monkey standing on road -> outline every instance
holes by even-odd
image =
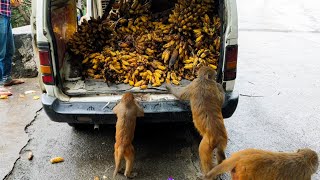
[[[132,93],[125,93],[122,98],[119,104],[114,107],[113,111],[117,116],[116,131],[116,135],[115,137],[116,141],[114,146],[115,150],[114,154],[115,162],[115,170],[113,176],[114,179],[119,171],[121,161],[124,156],[126,164],[124,175],[128,178],[132,178],[137,175],[132,173],[131,172],[133,168],[134,154],[134,148],[132,144],[132,141],[134,137],[135,128],[136,124],[136,117],[143,117],[144,113],[143,109],[139,106]]]
[[[216,71],[210,67],[203,66],[199,69],[198,73],[198,77],[194,80],[187,86],[181,90],[177,90],[170,85],[167,85],[168,90],[176,97],[182,100],[190,100],[191,109],[192,113],[193,121],[196,128],[199,132],[202,137],[201,142],[199,146],[199,153],[201,164],[202,172],[205,174],[211,170],[213,166],[212,158],[213,150],[217,147],[217,159],[220,164],[225,158],[225,149],[227,145],[227,133],[224,124],[223,116],[221,111],[224,100],[224,91],[221,85],[216,82]]]
[[[267,151],[255,149],[247,149],[235,153],[229,158],[225,160],[220,164],[214,168],[208,173],[203,178],[207,180],[210,180],[218,175],[231,170],[232,178],[234,180],[246,180],[250,179],[257,180],[310,180],[312,175],[317,171],[319,163],[317,153],[310,149],[301,149],[294,153],[274,152]]]

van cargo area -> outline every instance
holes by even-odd
[[[239,93],[234,90],[237,72],[238,42],[238,25],[236,4],[235,0],[120,0],[86,0],[86,3],[82,0],[50,0],[48,1],[32,1],[32,27],[35,56],[40,64],[39,71],[41,75],[40,86],[43,92],[41,99],[45,111],[52,121],[65,122],[74,126],[78,124],[114,124],[116,119],[113,109],[125,92],[133,92],[135,97],[144,110],[145,116],[141,120],[145,122],[168,122],[191,121],[191,110],[188,101],[180,101],[172,94],[167,91],[166,84],[171,84],[179,89],[186,86],[197,77],[197,72],[200,67],[207,66],[217,70],[216,81],[221,84],[225,90],[225,101],[222,107],[222,114],[224,118],[230,118],[238,105]]]
[[[121,94],[125,92],[148,93],[167,93],[165,83],[171,83],[183,87],[190,83],[196,76],[197,69],[202,66],[210,66],[218,71],[217,81],[222,83],[222,69],[224,48],[219,48],[224,46],[222,39],[224,38],[223,1],[199,0],[179,0],[175,1],[161,0],[143,1],[139,0],[127,1],[123,4],[117,1],[89,1],[85,4],[77,4],[73,1],[51,0],[50,20],[52,28],[53,40],[55,48],[55,64],[58,76],[59,86],[67,96],[89,96],[108,94]],[[86,14],[81,13],[86,9]]]

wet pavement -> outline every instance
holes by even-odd
[[[227,152],[227,156],[236,151],[247,148],[258,148],[277,151],[294,151],[300,148],[309,147],[320,153],[320,65],[318,52],[320,48],[319,17],[320,6],[316,6],[316,0],[278,1],[272,0],[268,1],[258,0],[253,3],[248,0],[244,0],[238,3],[239,19],[239,50],[238,73],[236,88],[241,94],[237,110],[233,116],[225,121],[229,137]],[[113,162],[114,127],[110,126],[102,126],[98,132],[92,129],[79,131],[73,129],[66,124],[51,122],[42,110],[37,113],[39,101],[31,100],[21,102],[17,96],[13,99],[0,101],[0,110],[1,123],[19,123],[19,126],[0,126],[1,140],[5,145],[1,145],[0,153],[5,152],[5,162],[0,164],[0,176],[7,174],[7,179],[93,179],[95,175],[101,178],[109,179],[114,167]],[[191,124],[155,124],[151,125],[138,125],[134,142],[136,149],[136,158],[134,170],[138,172],[138,179],[166,179],[170,176],[177,180],[184,179],[195,179],[199,169],[199,162],[197,149],[199,138]],[[61,156],[65,158],[65,162],[51,165],[49,159],[56,156]],[[31,162],[26,157],[28,151],[32,151],[35,157]],[[24,85],[13,87],[14,91],[27,86],[34,83],[27,83]],[[16,116],[11,116],[11,111],[20,109]],[[312,179],[320,179],[319,169]],[[26,129],[27,135],[23,127],[32,122]],[[16,160],[21,149],[21,158]],[[28,108],[23,108],[25,104],[29,104]],[[27,134],[30,140],[23,149],[28,139]],[[9,172],[15,162],[13,170]]]
[[[1,161],[0,166],[0,177],[1,179],[9,173],[13,167],[15,162],[19,157],[19,153],[29,140],[28,134],[26,134],[25,129],[31,122],[35,120],[36,112],[40,110],[42,106],[40,100],[34,100],[33,97],[35,96],[39,96],[40,94],[39,86],[37,84],[37,78],[32,79],[24,79],[26,80],[25,84],[14,86],[9,88],[13,94],[9,99],[0,99],[0,157]],[[30,90],[36,91],[35,93],[27,94],[23,93]]]

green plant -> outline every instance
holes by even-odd
[[[30,24],[31,6],[31,0],[24,0],[23,4],[20,6],[16,8],[12,8],[12,15],[11,20],[12,26],[13,28],[22,26],[29,25]]]

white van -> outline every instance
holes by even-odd
[[[143,91],[136,88],[132,88],[122,89],[118,87],[106,86],[104,82],[91,80],[80,78],[76,78],[70,81],[67,73],[75,73],[68,62],[68,56],[66,52],[66,41],[76,30],[82,16],[81,2],[74,0],[32,0],[32,19],[31,17],[34,51],[39,64],[40,82],[43,93],[41,98],[44,109],[51,120],[59,122],[67,122],[69,125],[76,126],[83,124],[115,124],[116,118],[112,110],[124,92],[133,92],[144,109],[145,113],[145,117],[140,120],[144,122],[160,122],[191,121],[191,112],[188,102],[183,102],[179,101],[163,87],[149,89]],[[222,84],[226,92],[225,102],[223,106],[223,115],[225,119],[231,117],[237,107],[239,95],[234,89],[237,69],[238,43],[238,29],[236,0],[216,0],[221,20],[221,47],[218,69],[217,82]],[[101,0],[87,0],[85,14],[83,18],[86,18],[102,16],[105,8],[107,8],[109,1]],[[153,2],[158,1],[169,1],[167,0],[153,0]],[[60,36],[55,35],[58,31]]]

